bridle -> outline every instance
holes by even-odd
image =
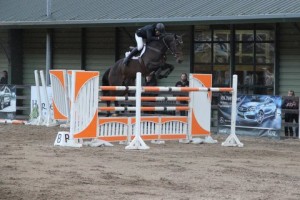
[[[163,43],[167,49],[168,52],[169,50],[171,54],[176,58],[177,58],[179,53],[173,51],[169,46],[165,40],[165,37],[162,38]],[[162,51],[154,47],[148,45],[147,48],[149,48],[149,49],[154,51],[158,53],[162,53],[160,52]],[[177,45],[181,45],[183,42],[178,40],[178,39],[175,38],[176,45],[177,47]],[[175,35],[173,36],[175,37]]]
[[[163,39],[162,38],[164,44],[166,47],[169,52],[170,50],[170,52],[175,58],[179,57],[178,56],[177,57],[178,53],[173,51],[172,50],[168,45],[166,42],[164,36]],[[183,42],[179,42],[178,39],[175,39],[176,43],[176,46],[181,44]]]

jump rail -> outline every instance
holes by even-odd
[[[188,111],[189,109],[189,107],[187,106],[179,106],[175,107],[140,107],[140,110],[143,111]],[[135,111],[139,108],[135,107],[99,107],[98,110],[101,111]]]
[[[201,91],[210,92],[208,91],[217,92],[231,92],[234,90],[231,88],[220,88],[208,87],[210,88],[204,87],[151,87],[147,86],[149,87],[142,87],[142,91],[145,92],[190,92]],[[136,91],[138,87],[134,86],[100,86],[99,89],[99,91]]]
[[[149,97],[151,96],[147,97],[143,96],[142,98],[141,96],[141,101],[188,101],[191,99],[188,97]],[[113,96],[101,96],[103,97],[99,97],[99,101],[135,101],[136,99],[136,97],[131,97]]]

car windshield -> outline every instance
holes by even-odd
[[[258,98],[259,99],[252,99],[251,102],[255,102],[262,103],[262,102],[267,103],[272,103],[273,101],[273,100],[269,98],[263,100],[265,101],[262,101],[262,100]]]
[[[273,103],[273,100],[271,99],[266,99],[265,102],[268,103]]]
[[[259,99],[252,99],[251,102],[261,102],[261,100]]]

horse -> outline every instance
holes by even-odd
[[[145,50],[143,54],[137,59],[131,59],[127,67],[123,63],[124,58],[118,60],[115,64],[105,71],[102,80],[102,86],[128,86],[135,85],[135,78],[137,72],[141,72],[142,76],[146,76],[151,73],[155,73],[155,76],[159,78],[165,78],[173,71],[174,67],[173,65],[166,63],[166,54],[169,50],[179,64],[183,61],[183,43],[182,36],[170,33],[166,33],[161,39],[156,41],[152,41],[145,46]],[[128,91],[103,91],[103,96],[123,96],[128,94]],[[159,74],[163,71],[165,71],[164,75]],[[107,106],[110,106],[110,102],[107,102]],[[119,105],[115,101],[115,106]]]

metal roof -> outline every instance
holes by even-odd
[[[0,0],[0,27],[19,26],[52,26],[75,25],[80,26],[97,25],[102,26],[135,25],[153,22],[166,22],[172,24],[182,24],[215,23],[234,23],[239,22],[243,23],[248,22],[273,22],[296,21],[300,21],[300,0],[203,0],[48,0],[51,1],[51,16],[47,18],[47,0],[5,0]]]

